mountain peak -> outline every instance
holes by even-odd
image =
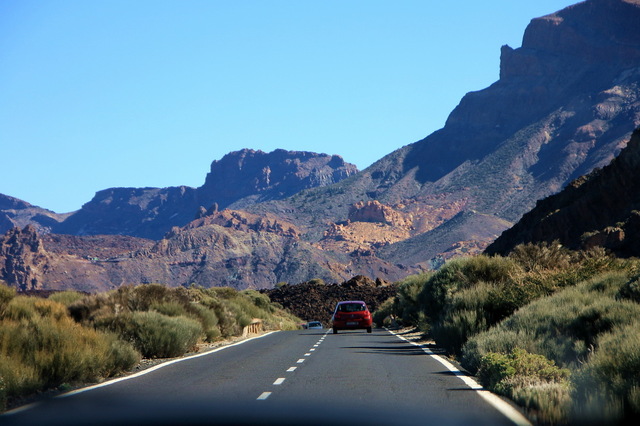
[[[292,195],[304,189],[333,184],[357,173],[358,169],[355,165],[347,163],[340,156],[301,151],[289,151],[278,149],[268,153],[258,150],[245,149],[227,154],[221,159],[212,162],[210,171],[204,183],[198,190],[199,198],[218,203],[221,209],[244,197],[255,196],[261,201],[281,198]],[[235,185],[228,185],[231,181]]]

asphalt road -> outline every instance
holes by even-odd
[[[420,347],[412,345],[387,331],[379,329],[370,334],[363,331],[345,331],[335,335],[323,330],[305,330],[274,333],[221,349],[209,354],[167,365],[139,376],[36,404],[22,411],[0,417],[0,425],[45,424],[49,425],[174,424],[272,424],[285,425],[356,424],[360,425],[425,424],[512,424],[518,417],[509,418],[485,400],[481,393],[469,387],[460,377]]]

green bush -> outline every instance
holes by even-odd
[[[557,270],[565,270],[569,268],[572,263],[572,252],[561,245],[558,240],[551,243],[544,242],[538,243],[529,243],[517,245],[510,253],[508,257],[514,260],[527,272]]]
[[[623,285],[618,291],[617,296],[622,299],[626,299],[631,300],[637,303],[640,303],[640,277],[636,276]]]
[[[416,326],[424,329],[428,327],[426,315],[421,305],[419,298],[422,291],[426,283],[434,274],[430,272],[420,274],[407,277],[398,284],[393,309],[393,313],[402,325],[409,326]]]
[[[513,259],[479,256],[474,258],[461,259],[447,264],[425,282],[419,297],[421,304],[419,308],[431,321],[431,333],[438,344],[452,353],[460,354],[462,346],[471,336],[486,330],[531,301],[547,293],[546,289],[535,282],[526,279],[522,270]]]
[[[545,423],[555,423],[567,418],[570,408],[571,396],[570,371],[556,366],[554,362],[540,355],[530,353],[520,348],[516,348],[508,353],[488,353],[481,358],[478,376],[482,385],[493,392],[509,397],[524,407],[537,413],[538,420]]]
[[[640,317],[640,305],[626,301],[618,301],[611,295],[628,280],[624,274],[612,272],[593,279],[574,287],[566,289],[551,296],[536,300],[499,324],[485,332],[471,338],[463,348],[462,362],[464,367],[473,372],[478,370],[480,357],[490,352],[507,352],[517,347],[523,348],[530,352],[541,354],[561,365],[571,367],[584,361],[592,347],[597,346],[599,336],[617,327],[625,325]]]
[[[67,315],[65,306],[54,301],[32,297],[17,296],[8,304],[0,326],[0,374],[5,384],[5,392],[8,397],[23,395],[70,382],[87,382],[96,381],[132,367],[139,360],[139,355],[130,345],[90,328],[86,328],[75,322]]]
[[[117,333],[124,340],[130,342],[147,358],[161,358],[176,357],[184,354],[194,347],[203,332],[202,327],[199,322],[182,316],[170,317],[153,311],[145,312],[137,311],[116,316],[103,318],[96,322],[96,327]]]
[[[0,316],[1,318],[7,305],[15,296],[16,292],[14,288],[5,285],[3,281],[0,281]]]
[[[634,322],[604,334],[600,337],[598,346],[590,355],[588,359],[576,376],[576,390],[575,395],[576,403],[574,414],[578,420],[583,419],[599,419],[603,421],[628,417],[640,417],[640,319]],[[606,413],[606,417],[602,417],[602,413]]]
[[[481,282],[497,284],[512,280],[519,271],[518,265],[511,259],[499,257],[476,256],[476,257],[456,259],[447,263],[436,273],[431,276],[425,283],[418,298],[421,310],[434,322],[439,318],[443,311],[450,303],[454,293],[471,287]]]
[[[77,302],[85,297],[85,295],[79,292],[73,291],[60,291],[62,292],[57,292],[50,295],[48,299],[62,304],[66,306],[69,306]]]
[[[387,327],[392,326],[392,318],[394,314],[393,306],[395,301],[393,297],[388,299],[378,306],[377,310],[373,312],[373,322],[379,326],[383,326]]]

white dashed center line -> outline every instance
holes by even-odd
[[[316,349],[323,341],[326,336],[326,332],[325,335],[321,338],[319,340],[313,347],[314,348],[309,349],[309,352],[304,354],[305,357],[309,357],[312,351],[313,353]],[[263,392],[256,400],[266,400],[273,392]],[[280,385],[287,379],[283,378],[277,378],[273,383],[273,385]],[[285,372],[293,372],[298,368],[294,366],[295,367],[289,367]],[[306,359],[302,358],[297,360],[296,364],[302,364]]]

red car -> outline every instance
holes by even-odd
[[[337,303],[332,319],[333,325],[333,333],[337,334],[338,330],[357,329],[366,329],[368,334],[372,332],[372,316],[364,301],[342,301]]]

